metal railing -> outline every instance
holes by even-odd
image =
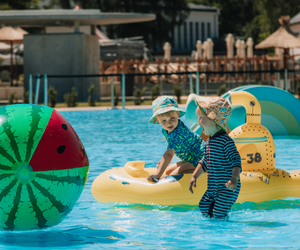
[[[121,77],[122,99],[122,108],[125,109],[125,80],[126,76],[155,76],[179,75],[190,75],[189,81],[190,87],[190,93],[193,93],[193,79],[192,75],[196,73],[195,94],[200,95],[199,73],[205,74],[204,89],[204,94],[207,95],[207,76],[211,74],[226,74],[232,76],[236,74],[248,74],[267,73],[272,74],[277,73],[277,87],[280,88],[280,74],[284,72],[284,89],[288,92],[287,85],[287,74],[298,71],[294,70],[280,69],[282,70],[266,70],[250,71],[252,70],[244,71],[217,71],[209,71],[201,72],[203,71],[187,72],[178,72],[162,73],[164,72],[156,73],[138,73],[134,74],[132,73],[124,74],[126,73],[113,74],[104,74],[82,75],[38,75],[40,74],[34,76],[30,74],[29,77],[29,103],[32,104],[33,82],[34,77],[36,79],[35,102],[36,105],[38,103],[39,95],[40,82],[43,77],[44,85],[44,105],[47,106],[48,104],[48,78],[78,78],[101,77],[111,77],[111,108],[115,108],[114,101],[114,77]]]

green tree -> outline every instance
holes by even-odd
[[[291,18],[300,12],[300,2],[296,0],[225,0],[187,0],[191,3],[206,5],[219,8],[220,12],[219,19],[219,36],[221,37],[231,33],[237,36],[242,36],[246,39],[251,36],[256,44],[261,41],[278,29],[279,27],[278,19],[283,15],[289,15]]]
[[[0,6],[0,10],[16,10],[33,9],[37,9],[39,4],[40,0],[1,0]]]
[[[257,27],[259,31],[257,37],[258,35],[258,41],[261,41],[274,32],[278,29],[280,25],[278,19],[282,16],[289,15],[291,18],[300,12],[300,2],[293,0],[278,0],[274,1],[266,0],[255,0],[254,3],[256,16],[253,21],[258,23]]]
[[[51,9],[57,7],[61,7],[63,9],[71,9],[71,4],[69,0],[50,0],[47,5],[42,6],[47,9]]]

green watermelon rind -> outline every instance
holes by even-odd
[[[1,184],[0,197],[0,228],[11,230],[26,230],[43,228],[55,225],[61,222],[64,217],[72,210],[84,188],[88,176],[89,166],[84,167],[69,169],[48,171],[34,172],[35,176],[32,180],[27,183],[22,183],[16,178],[14,174],[7,174],[5,178],[2,178],[1,182],[5,183],[6,187],[5,189]],[[2,195],[4,191],[6,195]]]
[[[0,155],[10,161],[10,164],[14,165],[19,162],[30,162],[31,159],[41,139],[49,121],[53,111],[53,109],[47,107],[36,105],[11,105],[0,108],[0,122],[1,120],[0,133],[1,142],[0,151]]]
[[[45,131],[54,109],[38,105],[30,105],[22,104],[20,105],[13,105],[0,108],[0,184],[0,230],[27,230],[44,228],[55,225],[61,222],[66,215],[71,211],[78,199],[85,185],[87,178],[89,166],[77,168],[68,168],[60,170],[38,171],[32,171],[32,168],[28,165]]]

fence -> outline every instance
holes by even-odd
[[[159,78],[165,77],[166,80],[168,76],[175,74],[178,76],[182,76],[189,79],[189,93],[194,93],[195,91],[198,96],[200,93],[200,83],[201,75],[204,74],[204,95],[207,95],[208,85],[208,80],[210,75],[224,75],[224,74],[228,77],[239,75],[248,75],[248,79],[250,79],[252,74],[262,74],[276,75],[277,87],[280,88],[281,78],[282,74],[284,78],[284,89],[288,92],[288,73],[296,74],[296,70],[287,70],[280,69],[276,70],[238,71],[206,71],[202,72],[197,71],[168,73],[167,72],[157,73],[140,73],[136,74],[128,73],[129,74],[121,73],[116,74],[114,73],[108,74],[86,75],[43,75],[29,76],[29,102],[32,103],[33,83],[33,79],[36,79],[35,104],[38,104],[40,83],[42,78],[44,82],[44,105],[47,106],[48,102],[48,97],[47,93],[48,89],[48,78],[68,78],[70,77],[77,78],[100,77],[100,79],[104,77],[109,77],[111,86],[111,107],[114,108],[114,81],[117,77],[121,79],[122,99],[122,107],[125,108],[125,90],[126,82],[125,80],[127,76],[138,77],[147,77],[156,76]],[[251,81],[245,81],[245,83],[251,83]],[[195,75],[195,85],[194,82],[194,77]]]
[[[209,74],[208,82],[223,82],[223,83],[235,80],[238,81],[244,81],[242,80],[248,76],[238,74],[232,75],[227,74],[228,71],[257,71],[257,73],[251,77],[250,81],[268,81],[277,80],[278,77],[267,73],[274,70],[281,70],[285,64],[289,66],[285,69],[294,70],[294,75],[291,74],[287,77],[294,82],[300,79],[300,75],[296,75],[296,70],[300,68],[300,61],[294,60],[300,55],[295,55],[283,57],[264,55],[260,56],[255,55],[251,58],[243,58],[236,56],[230,59],[225,56],[221,57],[217,56],[213,59],[197,60],[190,60],[186,58],[182,59],[178,58],[173,61],[155,59],[157,61],[150,62],[143,60],[141,61],[137,60],[121,61],[117,60],[110,63],[102,61],[100,63],[100,74],[117,74],[121,73],[130,74],[135,74],[134,80],[135,84],[138,82],[145,85],[147,82],[158,83],[160,80],[157,74],[151,76],[151,73],[173,73],[167,78],[161,79],[171,83],[188,82],[188,77],[186,74],[183,79],[179,77],[177,73],[184,72],[215,72]],[[119,81],[118,75],[115,75],[114,81]],[[204,75],[200,76],[200,81],[204,81]],[[259,71],[265,71],[265,74],[258,74]],[[139,78],[137,74],[143,74]],[[102,77],[101,82],[106,81]],[[222,70],[224,74],[218,73]],[[197,76],[193,76],[194,80]]]

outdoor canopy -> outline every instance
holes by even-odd
[[[19,27],[15,28],[9,26],[5,26],[0,29],[0,42],[9,43],[10,43],[11,62],[11,69],[10,76],[11,86],[13,86],[13,43],[18,44],[22,43],[24,34],[28,34],[29,33]]]
[[[293,35],[292,31],[286,26],[282,26],[277,29],[277,30],[264,40],[255,46],[256,49],[276,48],[281,48],[285,49],[294,48],[300,48],[300,39]]]
[[[286,69],[288,68],[287,64],[287,60],[288,50],[292,48],[300,48],[300,39],[295,36],[297,35],[293,33],[289,28],[289,23],[290,17],[288,16],[281,16],[278,20],[281,26],[273,33],[264,40],[255,46],[256,49],[277,48],[283,48],[284,50],[284,68]]]

